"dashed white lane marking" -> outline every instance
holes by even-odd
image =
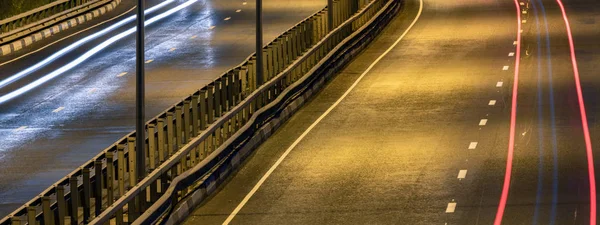
[[[527,14],[527,12],[528,11],[524,10],[523,9],[522,14]]]
[[[240,9],[236,10],[236,13],[238,13],[242,11],[243,10]]]
[[[226,21],[231,19],[231,17],[228,17],[224,19]]]
[[[476,149],[476,148],[478,144],[478,142],[470,142],[468,149]]]
[[[173,48],[169,49],[169,52],[172,52],[176,50],[176,48]]]
[[[467,174],[467,170],[460,170],[457,177],[459,179],[465,179],[465,178]]]
[[[90,94],[95,92],[97,89],[98,88],[92,88],[89,92]]]
[[[233,211],[226,219],[223,223],[223,225],[228,225],[237,214],[257,191],[267,179],[289,154],[310,132],[315,127],[348,96],[359,83],[381,60],[393,50],[415,25],[421,16],[423,11],[424,1],[420,0],[419,10],[414,20],[397,40],[392,45],[370,64],[367,68],[346,91],[339,99],[335,102],[318,118],[290,145],[274,164],[269,169],[254,186],[246,196],[242,200]]]
[[[215,28],[217,26],[210,26],[209,29],[211,30]]]
[[[481,119],[479,123],[479,126],[485,126],[487,123],[488,119]]]
[[[197,35],[193,35],[195,36],[191,36],[190,39],[194,39],[197,38]]]
[[[16,129],[15,130],[15,131],[19,131],[23,130],[27,128],[27,126],[22,126]]]
[[[127,72],[125,72],[118,74],[117,77],[121,77],[127,74]]]
[[[514,57],[515,53],[513,52],[511,52],[507,55],[510,57]]]
[[[450,202],[450,204],[449,202],[446,210],[446,213],[454,213],[456,208],[457,204],[456,202]]]
[[[502,87],[503,86],[503,82],[502,81],[498,81],[500,82],[497,82],[496,87]]]
[[[54,113],[56,113],[61,111],[66,108],[64,107],[62,107],[62,106],[52,111]]]
[[[522,20],[523,25],[524,24],[527,23],[527,20]]]
[[[150,63],[154,61],[155,60],[151,59],[149,61],[148,59],[145,63],[147,64]]]
[[[493,106],[495,105],[497,101],[495,100],[490,100],[488,104],[488,105]]]
[[[244,2],[241,4],[246,5],[247,5],[247,2]]]
[[[526,4],[524,2],[520,2],[520,5],[523,6]]]
[[[518,43],[518,41],[514,41],[513,44],[515,47]]]
[[[503,71],[507,71],[509,68],[509,66],[504,66],[503,69]]]

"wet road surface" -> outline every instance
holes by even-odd
[[[600,35],[600,4],[590,0],[573,0],[564,2],[572,33],[580,77],[577,82],[564,17],[557,0],[541,0],[517,2],[510,0],[465,0],[455,1],[425,0],[422,14],[418,18],[419,0],[409,0],[400,14],[370,46],[258,149],[218,192],[196,209],[185,224],[325,224],[495,224],[593,224],[596,212],[589,210],[596,200],[590,200],[595,181],[590,175],[598,165],[600,153],[587,151],[581,113],[581,98],[585,103],[591,146],[599,146],[600,132],[597,122],[600,115],[598,67],[600,48],[596,41]],[[504,214],[498,214],[508,160],[512,163]],[[416,24],[399,43],[369,71],[365,70],[396,41],[418,16]],[[359,82],[339,104],[335,104],[359,77]],[[514,145],[508,147],[511,127],[515,130]],[[518,23],[522,26],[522,39],[517,43]],[[582,97],[577,94],[577,83],[582,86]],[[332,105],[333,111],[319,119]],[[318,125],[307,131],[316,120]],[[510,148],[515,153],[508,158]],[[520,79],[515,87],[516,74]],[[514,107],[514,120],[510,126]]]
[[[129,35],[94,55],[74,68],[18,96],[0,104],[0,217],[4,216],[34,196],[120,138],[134,129],[134,111],[135,37]],[[189,6],[161,20],[146,27],[146,60],[146,78],[147,118],[151,118],[240,63],[254,52],[254,2],[238,0],[199,0]],[[106,17],[122,14],[126,14],[114,20],[87,30],[92,24],[86,24],[35,44],[26,51],[0,59],[0,64],[22,57],[16,61],[0,66],[0,79],[4,79],[27,68],[72,43],[111,25],[132,14],[133,1],[123,1],[119,8]],[[327,1],[297,0],[265,0],[263,4],[265,41],[269,41],[298,22],[324,7]],[[68,53],[42,68],[0,89],[0,95],[5,96],[37,80],[67,64],[104,41],[134,26],[134,23],[128,23],[122,27],[87,43]],[[148,15],[149,19],[186,2],[177,0]],[[29,53],[62,38],[66,39],[32,54]],[[158,5],[163,1],[148,1],[148,7]],[[65,38],[77,32],[81,32],[71,37]]]

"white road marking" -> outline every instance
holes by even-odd
[[[527,23],[527,20],[522,20],[523,25],[524,24]]]
[[[488,104],[488,105],[493,106],[495,105],[497,101],[495,100],[490,100]]]
[[[176,48],[173,48],[169,49],[169,52],[172,52],[176,50]]]
[[[487,123],[488,119],[481,119],[479,123],[479,126],[485,126]]]
[[[524,2],[520,2],[520,5],[523,6],[526,4]]]
[[[450,202],[450,204],[449,202],[446,210],[446,213],[454,213],[456,208],[457,204],[456,202]]]
[[[502,87],[503,86],[503,82],[502,81],[498,81],[500,82],[497,82],[496,87]]]
[[[521,28],[520,33],[523,33],[523,30]]]
[[[95,92],[97,89],[98,88],[92,88],[89,92],[90,94]]]
[[[507,55],[510,57],[514,57],[515,53],[513,52],[511,52]]]
[[[52,111],[54,113],[56,113],[61,111],[66,108],[64,107],[62,107],[62,106]]]
[[[211,30],[215,28],[217,26],[210,26],[209,29]]]
[[[465,178],[467,174],[467,170],[460,170],[457,177],[459,179],[465,179]]]
[[[424,3],[423,0],[420,0],[420,7],[418,13],[413,21],[409,26],[397,40],[365,70],[349,88],[335,103],[331,106],[314,122],[291,144],[275,163],[261,178],[258,182],[244,198],[240,203],[228,217],[223,223],[223,225],[228,225],[242,208],[256,192],[258,189],[281,163],[294,148],[300,143],[309,132],[335,108],[352,91],[365,76],[368,73],[373,69],[376,64],[380,61],[395,48],[398,44],[407,34],[413,27],[419,19],[423,11],[423,7]]]
[[[509,66],[504,66],[503,69],[503,71],[507,71],[509,68]]]
[[[14,130],[16,131],[20,131],[25,129],[29,126],[22,126],[16,129]]]
[[[190,37],[190,39],[194,39],[197,38],[197,35],[193,35],[195,36]]]
[[[241,4],[246,5],[247,5],[247,2],[244,2]]]
[[[476,149],[476,148],[478,144],[478,142],[470,142],[468,149]]]
[[[514,41],[513,44],[515,47],[518,43],[518,41]]]
[[[527,12],[528,11],[524,10],[523,9],[522,14],[527,14]]]
[[[127,74],[127,72],[123,72],[119,74],[118,73],[117,77],[121,77]]]
[[[236,13],[238,13],[242,11],[243,10],[240,9],[236,10]]]
[[[224,19],[226,21],[231,19],[231,17],[228,17]]]
[[[147,64],[150,63],[154,61],[155,60],[151,59],[149,61],[148,59],[145,63]]]

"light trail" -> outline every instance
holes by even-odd
[[[588,174],[590,193],[590,225],[596,225],[596,186],[594,164],[593,156],[593,152],[587,119],[582,90],[580,82],[580,78],[572,34],[567,14],[563,4],[561,0],[556,0],[561,10],[562,14],[566,27],[569,43],[571,60],[573,68],[575,82],[576,88],[583,131],[586,148],[587,159],[588,169]]]
[[[520,65],[521,47],[521,30],[522,26],[521,19],[521,9],[518,0],[514,0],[516,8],[517,14],[517,40],[514,76],[512,97],[511,112],[510,120],[509,141],[505,174],[504,182],[502,192],[495,219],[494,225],[501,225],[503,216],[505,209],[507,200],[510,187],[510,183],[512,170],[515,137],[516,123],[517,104],[518,88],[518,82]]]
[[[62,49],[30,67],[1,81],[0,82],[0,88],[10,84],[19,79],[39,69],[63,55],[90,41],[95,39],[122,26],[127,23],[134,21],[136,19],[136,15],[132,15],[98,32],[88,36]],[[159,4],[146,10],[145,14],[151,13],[161,8],[174,1],[175,0],[167,0]]]
[[[4,95],[0,97],[0,104],[10,100],[39,86],[44,83],[52,79],[73,68],[108,46],[113,43],[135,32],[137,28],[133,27],[103,42],[97,46],[88,51],[76,59],[54,71],[16,90]],[[146,21],[145,26],[147,26],[182,9],[185,8],[198,1],[199,0],[189,0],[187,2],[154,17]],[[167,0],[172,1],[174,0]]]

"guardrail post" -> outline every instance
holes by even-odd
[[[78,221],[79,201],[79,194],[77,185],[78,181],[77,177],[72,175],[69,179],[70,183],[70,197],[71,215],[70,213],[71,219],[71,223],[74,224],[79,224]]]
[[[114,201],[114,176],[115,172],[113,160],[113,152],[107,152],[106,155],[107,174],[106,179],[107,199],[107,205],[110,206]],[[102,200],[99,201],[102,202]]]
[[[127,140],[127,144],[128,154],[127,158],[128,158],[129,178],[129,186],[131,187],[135,186],[137,182],[136,163],[136,155],[137,153],[135,148],[136,138],[134,137],[128,137]]]
[[[67,212],[66,204],[64,194],[64,187],[63,185],[59,185],[55,187],[57,203],[58,208],[57,209],[57,213],[58,217],[59,225],[64,225],[64,217],[66,216]]]
[[[215,119],[214,100],[213,94],[215,91],[215,86],[210,84],[209,84],[207,88],[207,100],[208,106],[207,110],[208,114],[208,124],[212,124],[213,123]]]
[[[125,162],[124,151],[125,147],[121,144],[117,144],[117,169],[118,189],[118,196],[121,196],[125,194],[125,183],[124,179],[125,171]]]
[[[183,122],[184,126],[183,132],[184,130],[183,140],[182,140],[184,144],[187,144],[191,137],[191,129],[192,125],[191,116],[191,110],[190,106],[191,102],[190,100],[186,100],[185,99],[183,108],[184,124]]]
[[[175,134],[173,123],[173,112],[167,112],[167,117],[166,121],[167,125],[167,150],[168,156],[167,158],[174,154],[174,149],[173,151],[174,143],[174,132]]]
[[[148,147],[149,165],[150,171],[153,171],[156,167],[156,131],[155,133],[156,128],[154,123],[150,123],[149,125],[148,123]],[[155,183],[150,185],[150,202],[155,202],[157,198],[157,190],[156,181]]]
[[[119,208],[116,213],[115,216],[115,221],[116,225],[122,225],[124,220],[123,209],[124,208]],[[122,196],[119,194],[114,198],[118,199]]]
[[[82,171],[83,185],[83,202],[82,200],[83,206],[83,222],[87,224],[88,223],[90,222],[90,214],[91,214],[90,210],[91,206],[90,202],[91,198],[91,188],[90,173],[90,169],[85,167]]]
[[[137,183],[138,178],[137,177],[137,171],[136,163],[142,163],[140,162],[136,162],[136,156],[137,154],[135,146],[136,144],[136,137],[128,137],[127,140],[128,157],[129,179],[129,188],[134,187]],[[134,201],[128,203],[128,221],[134,221],[138,216],[141,204],[141,200],[137,195]]]
[[[179,151],[179,149],[183,146],[182,139],[182,106],[178,105],[175,108],[175,134],[176,142],[175,151]],[[185,165],[184,163],[185,161],[184,157],[181,158],[181,162],[177,167],[177,175],[181,174],[182,170]]]
[[[191,115],[192,121],[192,136],[194,137],[198,136],[199,132],[200,125],[199,124],[200,119],[199,115],[199,99],[200,97],[198,93],[195,93],[192,97],[191,105],[192,109],[192,117]]]
[[[19,217],[15,216],[14,216],[10,218],[11,222],[11,225],[21,225],[21,219]]]
[[[206,93],[207,95],[207,90],[205,89],[201,89],[199,92],[199,97],[198,102],[199,100],[200,110],[199,115],[200,125],[199,129],[202,130],[206,129],[207,125],[207,116],[209,113],[208,114],[207,103],[207,98]]]
[[[94,180],[95,184],[94,192],[95,210],[95,216],[99,216],[102,211],[102,204],[103,206],[102,196],[103,188],[102,190],[103,185],[102,160],[98,159],[96,159],[94,163],[95,176]],[[107,167],[108,169],[108,164]]]
[[[42,199],[42,203],[43,221],[44,225],[55,225],[53,217],[54,213],[51,211],[50,204],[50,197],[48,196],[43,196]]]
[[[28,206],[27,208],[27,212],[28,224],[31,224],[35,225],[36,223],[36,210],[34,206]]]
[[[222,113],[221,108],[222,110],[221,99],[221,80],[219,77],[218,79],[214,81],[214,104],[215,118],[221,117]],[[213,122],[215,121],[211,121],[211,123]]]
[[[221,112],[220,116],[224,115],[228,110],[228,105],[227,100],[229,95],[227,86],[227,84],[228,86],[226,77],[221,77],[220,80],[221,80],[221,84],[220,91],[221,91],[220,98],[221,102],[220,103],[221,108]]]

